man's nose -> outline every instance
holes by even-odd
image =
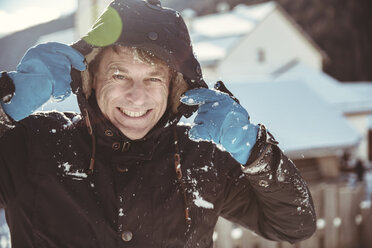
[[[140,81],[134,81],[131,88],[129,90],[127,96],[130,101],[137,105],[140,105],[144,103],[146,98],[146,88],[144,84]]]

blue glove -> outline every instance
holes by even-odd
[[[15,120],[21,120],[29,115],[49,100],[51,96],[57,101],[61,101],[71,94],[71,85],[70,87],[71,78],[70,74],[71,66],[81,71],[86,69],[84,62],[84,56],[77,51],[67,45],[53,42],[38,45],[29,49],[24,56],[15,71],[7,73],[14,83],[15,89],[15,93],[10,102],[1,104],[6,113]]]
[[[196,141],[202,140],[211,141],[222,146],[226,151],[230,153],[235,160],[242,164],[246,163],[251,153],[251,150],[256,142],[256,139],[259,127],[250,123],[248,113],[241,105],[236,102],[228,95],[220,91],[203,88],[188,90],[181,99],[181,102],[187,105],[200,105],[194,121],[195,125],[189,130],[189,138]]]

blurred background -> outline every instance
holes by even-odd
[[[275,1],[253,0],[163,0],[161,5],[178,10],[184,18],[188,26],[196,55],[201,64],[205,79],[211,85],[218,80],[222,80],[248,111],[254,123],[264,123],[280,142],[280,146],[295,163],[310,186],[318,215],[318,229],[312,238],[296,245],[266,241],[247,230],[221,219],[217,226],[214,237],[216,247],[295,248],[314,247],[372,247],[372,216],[370,203],[372,188],[371,162],[372,158],[372,30],[372,2],[368,0],[279,0]],[[95,20],[110,1],[106,0],[20,0],[16,1],[0,0],[0,71],[10,71],[14,69],[28,48],[37,44],[52,41],[70,44],[86,33]],[[40,110],[79,111],[74,94],[62,103],[49,102]],[[10,247],[9,234],[3,211],[0,209],[0,248]]]

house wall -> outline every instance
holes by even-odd
[[[317,164],[323,178],[337,178],[340,174],[340,162],[338,157],[334,156],[328,156],[326,157],[322,157],[315,159],[317,160]]]
[[[361,141],[357,149],[356,148],[356,152],[355,156],[365,161],[369,160],[368,159],[368,135],[369,125],[367,116],[362,114],[360,115],[346,115],[346,117],[349,122],[361,136]]]
[[[322,70],[322,56],[319,52],[293,25],[280,11],[279,9],[275,9],[270,15],[257,26],[255,30],[242,39],[240,43],[236,46],[220,64],[218,70],[221,75],[229,75],[230,79],[234,76],[241,78],[253,78],[270,73],[274,72],[292,61],[297,60],[301,61],[316,70]]]
[[[329,156],[306,158],[293,160],[297,168],[299,169],[302,176],[307,182],[314,182],[322,180],[332,179],[336,178],[340,176],[340,158],[335,155],[327,155]]]

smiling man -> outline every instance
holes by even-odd
[[[171,73],[170,69],[165,63],[158,59],[151,62],[145,60],[149,58],[140,58],[136,49],[116,46],[118,47],[105,49],[102,53],[97,71],[98,72],[94,72],[93,87],[95,89],[97,102],[100,108],[105,117],[113,124],[127,137],[134,140],[143,138],[156,124],[166,111]]]
[[[213,248],[213,231],[219,216],[237,223],[270,240],[297,242],[311,236],[315,229],[316,218],[310,193],[298,170],[279,148],[278,143],[263,125],[251,123],[247,112],[220,81],[210,90],[203,79],[199,63],[194,56],[187,29],[181,16],[172,9],[163,8],[157,0],[114,0],[86,36],[70,46],[54,42],[39,45],[28,50],[15,71],[2,73],[0,80],[0,207],[4,207],[10,229],[13,247],[136,247]],[[77,95],[81,113],[33,112],[49,99],[62,100],[72,91]],[[185,126],[177,124],[182,116],[188,117],[197,111],[193,125]]]

